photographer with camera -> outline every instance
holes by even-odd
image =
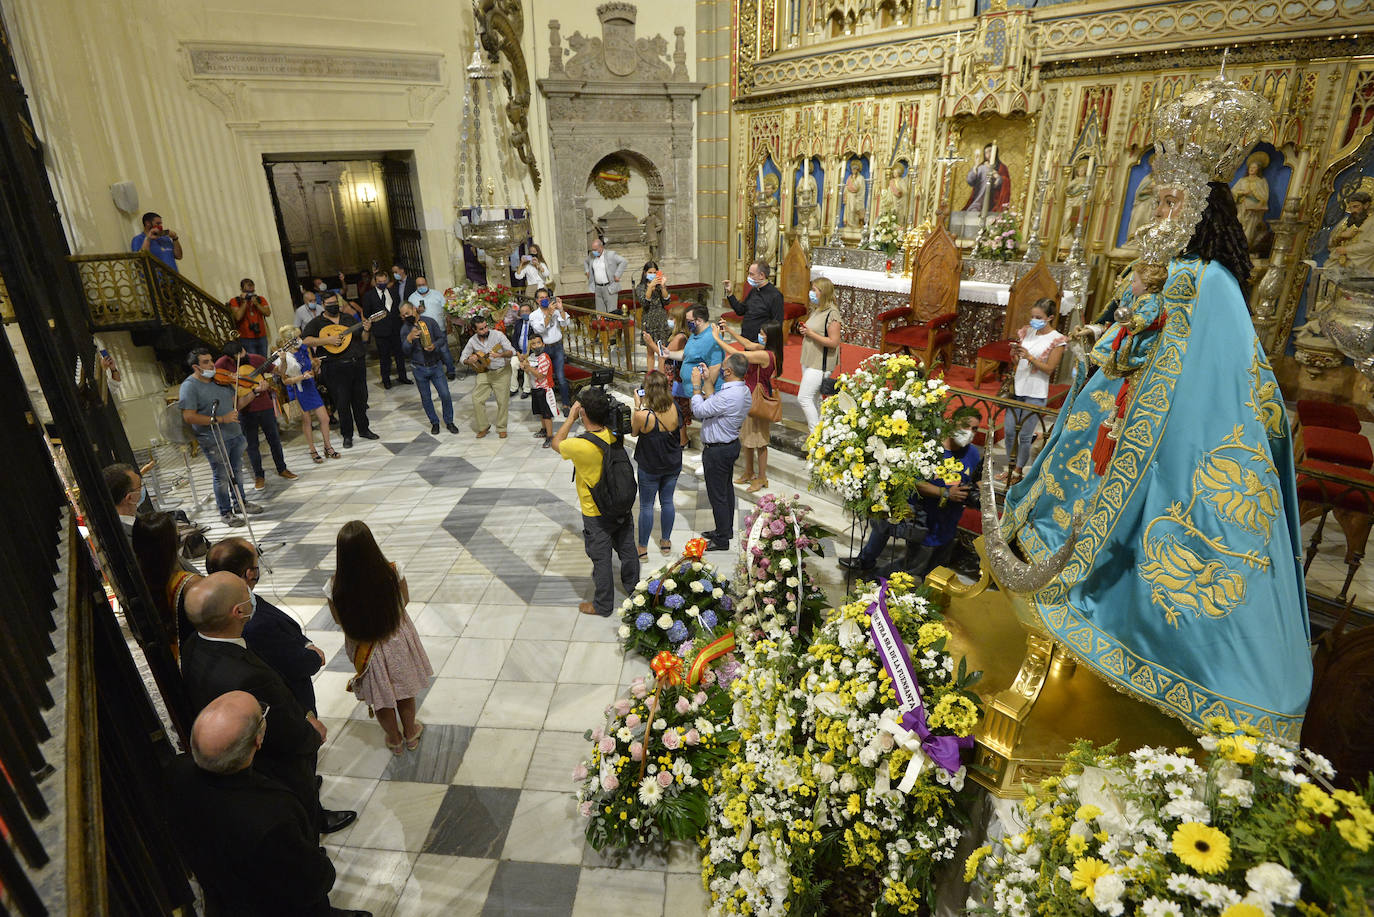
[[[174,272],[178,270],[176,262],[183,257],[183,250],[177,233],[163,227],[161,216],[154,212],[147,212],[142,215],[143,231],[132,238],[130,250],[134,252],[145,251],[155,256]]]
[[[248,352],[264,358],[269,355],[266,318],[271,315],[271,308],[267,301],[255,293],[255,282],[250,278],[244,278],[240,283],[240,295],[230,300],[228,306],[238,330],[238,338]]]
[[[579,603],[579,613],[607,617],[615,610],[612,553],[619,556],[621,581],[627,595],[633,592],[640,575],[640,564],[634,534],[633,509],[637,486],[633,469],[623,446],[623,436],[629,429],[629,410],[613,400],[594,376],[592,385],[580,393],[563,424],[553,437],[552,447],[574,464],[574,475],[582,516],[585,551],[593,566],[594,600]],[[569,439],[573,426],[579,419],[587,432]]]
[[[702,457],[703,475],[714,518],[715,530],[702,534],[708,539],[708,551],[727,551],[734,530],[736,497],[732,480],[733,469],[740,453],[740,431],[747,417],[752,403],[751,393],[744,380],[750,364],[742,353],[734,353],[723,360],[720,389],[713,391],[714,384],[704,365],[698,363],[693,370],[693,384],[696,391],[691,400],[692,414],[702,421]]]

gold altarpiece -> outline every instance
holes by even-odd
[[[965,177],[989,142],[1005,166],[1024,241],[1039,210],[1039,234],[1047,260],[1064,257],[1081,214],[1083,259],[1092,267],[1088,312],[1102,308],[1116,274],[1136,256],[1128,235],[1139,224],[1138,202],[1147,199],[1151,111],[1216,73],[1228,47],[1228,75],[1272,100],[1278,116],[1259,147],[1274,164],[1267,250],[1257,261],[1251,301],[1261,339],[1290,394],[1300,385],[1349,390],[1345,375],[1314,383],[1317,374],[1342,362],[1328,354],[1291,354],[1290,341],[1308,277],[1302,262],[1325,213],[1337,170],[1355,160],[1374,123],[1374,58],[1358,28],[1372,25],[1366,3],[1299,0],[1273,6],[1209,0],[1131,5],[1114,1],[1046,4],[1027,10],[994,0],[978,15],[968,0],[921,4],[843,0],[743,0],[737,4],[731,87],[730,217],[726,224],[733,276],[742,276],[755,242],[751,193],[762,166],[781,174],[777,221],[783,233],[793,226],[800,167],[821,178],[816,194],[820,239],[838,238],[842,213],[859,200],[840,186],[856,159],[864,163],[864,225],[872,225],[885,209],[896,209],[903,227],[934,221],[941,203],[939,159],[952,149],[962,161],[948,171],[946,200],[958,212],[971,194]],[[1071,162],[1076,143],[1095,118],[1096,154]]]

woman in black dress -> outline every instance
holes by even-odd
[[[666,344],[670,332],[668,315],[666,310],[670,297],[666,279],[656,262],[651,260],[645,263],[639,280],[634,289],[637,304],[640,310],[640,330],[655,341],[655,346],[645,345],[650,354],[646,359],[646,365],[652,364],[652,353],[656,351],[656,344]]]

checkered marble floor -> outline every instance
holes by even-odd
[[[295,615],[331,659],[315,680],[320,714],[330,733],[319,760],[325,807],[359,811],[355,825],[325,839],[338,873],[331,902],[381,915],[588,915],[614,909],[646,915],[701,915],[707,910],[696,849],[685,844],[666,858],[607,859],[585,845],[570,773],[589,749],[582,735],[647,663],[622,654],[614,632],[619,621],[579,615],[575,606],[592,591],[569,463],[541,445],[527,399],[512,398],[509,438],[474,438],[469,376],[452,383],[460,435],[431,435],[414,386],[370,387],[370,422],[380,441],[357,438],[341,459],[313,465],[297,427],[286,442],[288,465],[301,476],[290,483],[268,471],[267,488],[252,495],[266,510],[251,521],[266,562],[258,592]],[[419,751],[396,758],[384,747],[381,729],[344,686],[352,670],[321,593],[333,568],[336,531],[351,518],[368,522],[388,556],[403,566],[411,596],[409,609],[437,675],[418,703],[426,730]],[[713,524],[704,489],[689,468],[678,483],[674,548]],[[229,534],[210,505],[200,509],[213,541]],[[192,465],[200,495],[209,494],[208,470],[199,458]],[[722,553],[707,559],[728,568],[736,556]],[[652,548],[649,570],[668,561]],[[191,511],[188,490],[170,494]]]

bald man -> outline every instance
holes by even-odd
[[[195,720],[191,736],[191,755],[178,756],[169,772],[172,803],[168,811],[179,846],[206,893],[206,915],[235,915],[239,917],[327,917],[370,917],[367,912],[336,909],[329,905],[328,895],[335,879],[335,870],[317,839],[314,820],[293,793],[280,783],[258,772],[253,765],[276,708],[266,709],[246,691],[230,691],[210,701]]]
[[[182,642],[181,661],[183,679],[192,709],[198,712],[219,696],[230,691],[245,691],[273,710],[258,760],[259,770],[283,783],[297,795],[307,812],[314,814],[320,833],[339,831],[357,819],[355,811],[326,811],[320,807],[315,776],[318,750],[326,736],[326,729],[313,714],[304,710],[280,675],[248,648],[242,633],[255,608],[247,583],[234,573],[222,571],[210,574],[186,590],[186,613],[196,633]]]

